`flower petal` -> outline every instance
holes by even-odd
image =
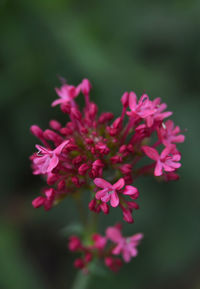
[[[65,99],[60,98],[62,99],[56,99],[56,100],[52,102],[51,106],[53,107],[64,102],[67,102],[63,100]]]
[[[122,249],[122,243],[118,243],[118,245],[112,250],[112,254],[117,255],[119,255]]]
[[[160,161],[159,160],[156,164],[154,172],[155,177],[156,176],[161,176],[163,172],[162,171],[162,165]]]
[[[58,165],[59,159],[55,154],[50,160],[49,165],[47,169],[47,172],[50,172]]]
[[[131,257],[136,257],[138,253],[138,250],[133,246],[134,247],[130,246],[129,245],[129,250]]]
[[[115,243],[118,243],[123,240],[123,238],[119,229],[115,227],[108,227],[106,231],[106,234],[107,238]]]
[[[147,156],[152,159],[156,161],[159,159],[159,155],[156,149],[153,148],[148,146],[143,146],[142,149]]]
[[[136,234],[131,237],[130,236],[131,244],[133,242],[137,242],[141,240],[142,238],[143,240],[143,234],[142,233],[138,233]]]
[[[95,196],[97,200],[99,200],[103,197],[104,197],[107,192],[107,189],[102,189],[104,190],[99,190],[96,194]]]
[[[65,146],[69,143],[69,140],[65,140],[67,141],[62,142],[54,151],[55,154],[60,155],[60,154]]]
[[[130,262],[131,258],[131,256],[129,250],[128,250],[125,248],[122,253],[122,256],[124,260],[126,263]]]
[[[110,202],[111,197],[112,196],[108,193],[106,193],[101,199],[101,201],[107,203],[109,200]]]
[[[113,189],[118,190],[120,190],[125,184],[125,182],[123,178],[121,178],[113,185]]]
[[[111,194],[111,198],[110,203],[112,207],[117,207],[119,204],[119,199],[118,195],[115,191]]]
[[[95,177],[94,182],[96,186],[104,189],[107,188],[111,188],[112,186],[110,183],[105,180],[101,178],[96,178]]]
[[[43,154],[47,154],[51,153],[51,151],[40,145],[38,145],[36,144],[35,146],[39,152],[41,152]]]

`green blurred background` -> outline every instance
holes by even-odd
[[[183,166],[180,170],[181,179],[177,182],[165,183],[157,183],[151,177],[136,182],[141,194],[139,202],[141,209],[135,213],[135,225],[125,225],[124,231],[129,235],[139,231],[144,232],[145,238],[141,244],[139,256],[123,268],[119,274],[95,272],[87,289],[113,288],[118,289],[200,289],[200,258],[199,243],[200,239],[199,214],[200,199],[199,194],[199,149],[200,145],[198,120],[200,104],[199,94],[200,90],[200,1],[194,0],[187,1],[107,0],[96,1],[64,0],[0,0],[0,101],[1,145],[0,258],[0,289],[61,289],[70,288],[76,273],[72,266],[74,256],[67,251],[67,237],[63,232],[63,227],[77,221],[75,208],[67,200],[46,214],[42,209],[34,210],[31,205],[32,199],[37,196],[43,183],[39,177],[32,176],[28,157],[34,150],[34,145],[38,142],[29,132],[30,124],[37,124],[46,129],[50,118],[64,120],[58,108],[52,109],[49,104],[56,98],[54,87],[59,85],[57,74],[66,77],[69,83],[77,84],[85,77],[89,78],[93,85],[92,96],[99,106],[100,111],[113,111],[117,115],[120,111],[120,97],[125,90],[134,90],[140,95],[144,90],[152,97],[162,97],[174,114],[173,119],[185,130],[186,142],[180,146]],[[122,213],[118,210],[107,216],[101,216],[101,231],[108,224],[113,225]]]

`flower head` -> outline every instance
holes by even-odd
[[[128,262],[132,259],[130,258],[136,257],[138,253],[137,248],[140,242],[143,237],[143,234],[139,233],[134,235],[130,237],[123,237],[121,233],[121,230],[117,227],[109,227],[108,229],[107,227],[106,234],[107,238],[116,244],[115,248],[112,251],[113,254],[116,255],[122,254],[122,256],[125,262]]]
[[[163,124],[159,127],[157,129],[158,136],[162,143],[166,146],[167,146],[173,143],[180,143],[184,142],[185,138],[186,137],[182,134],[180,134],[180,127],[178,126],[174,126],[174,122],[172,120],[168,120],[164,123],[161,123]]]
[[[115,184],[111,184],[105,180],[101,178],[96,178],[95,180],[94,178],[94,183],[100,188],[102,188],[102,190],[98,191],[96,194],[96,198],[97,200],[101,200],[102,202],[106,202],[110,201],[112,207],[117,207],[119,204],[119,200],[118,191],[124,187],[125,183],[123,178],[119,179]]]
[[[60,98],[54,101],[53,101],[52,105],[53,107],[59,104],[68,104],[66,103],[74,104],[74,98],[76,98],[80,92],[81,87],[79,86],[76,87],[72,85],[69,85],[65,83],[59,88],[55,88],[55,90],[57,94]]]
[[[143,150],[148,157],[156,161],[156,163],[154,173],[155,176],[161,176],[165,170],[167,172],[172,172],[174,171],[181,166],[181,162],[180,164],[179,162],[181,158],[180,154],[176,149],[174,145],[169,145],[164,149],[160,155],[158,154],[157,150],[151,147],[147,146],[143,146]]]
[[[57,147],[56,149],[52,150],[45,148],[39,145],[36,145],[37,150],[38,148],[38,152],[33,158],[34,170],[34,174],[44,174],[52,172],[53,169],[58,165],[59,161],[59,157],[61,153],[64,148],[69,142],[69,140],[66,140]]]
[[[30,158],[32,162],[33,174],[42,176],[46,181],[47,185],[40,196],[36,197],[32,203],[35,208],[43,207],[47,211],[69,196],[73,199],[81,202],[87,192],[91,195],[87,208],[98,215],[101,211],[107,216],[111,209],[118,207],[122,210],[122,216],[124,221],[130,224],[134,222],[132,212],[140,208],[136,201],[139,196],[138,189],[134,186],[140,176],[152,175],[159,176],[165,181],[175,180],[179,178],[177,171],[181,165],[180,161],[181,156],[175,144],[185,141],[179,127],[174,125],[172,120],[164,121],[167,117],[171,116],[172,112],[166,111],[167,105],[158,98],[151,100],[147,94],[143,94],[139,99],[133,91],[124,93],[121,98],[122,108],[121,114],[115,118],[112,112],[103,112],[98,117],[98,106],[90,100],[91,84],[88,79],[84,79],[77,86],[71,85],[63,81],[61,87],[55,89],[59,98],[52,102],[52,106],[60,105],[61,111],[69,116],[69,120],[64,125],[56,120],[51,120],[49,124],[50,128],[44,130],[35,124],[31,128],[31,132],[41,141],[42,145],[35,145],[38,152],[33,154]],[[85,225],[88,219],[83,217],[83,225],[85,230],[78,236],[72,235],[69,240],[69,250],[80,253],[80,257],[75,260],[74,265],[85,273],[89,272],[91,262],[95,259],[100,259],[110,269],[116,272],[123,264],[122,259],[128,262],[137,255],[137,247],[144,236],[140,233],[127,237],[122,236],[121,227],[117,226],[107,228],[105,236],[99,235],[90,223],[86,230]],[[85,102],[84,109],[80,108],[76,98],[79,94],[83,95]],[[145,164],[145,155],[155,162]],[[82,209],[84,212],[85,201]]]

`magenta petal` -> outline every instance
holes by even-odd
[[[153,124],[153,119],[154,121],[153,117],[149,116],[146,118],[147,126],[150,128]]]
[[[112,186],[110,183],[101,178],[95,178],[94,181],[95,185],[99,187],[104,189],[107,188],[111,188]]]
[[[148,146],[143,146],[142,149],[147,156],[152,159],[157,161],[159,159],[159,155],[157,151],[155,151],[157,150],[153,148]]]
[[[131,237],[130,238],[131,242],[136,242],[137,240],[137,242],[141,240],[142,238],[143,240],[143,234],[142,233],[138,233],[136,234]]]
[[[103,196],[104,197],[107,192],[107,189],[102,189],[104,190],[99,190],[96,194],[96,196],[95,194],[96,199],[100,200]]]
[[[137,249],[134,247],[129,247],[129,250],[131,257],[136,257],[138,253]]]
[[[54,150],[54,154],[55,152],[58,156],[62,151],[63,149],[69,142],[69,140],[67,140],[63,142]]]
[[[38,166],[43,165],[41,164],[45,164],[44,163],[48,157],[48,155],[44,155],[44,156],[34,158],[33,161],[33,163],[37,165]]]
[[[156,164],[154,172],[155,177],[156,176],[161,176],[162,174],[162,165],[160,161],[159,160]]]
[[[58,165],[59,159],[55,154],[51,159],[49,163],[49,165],[47,169],[47,172],[50,172]]]
[[[41,152],[43,154],[47,154],[51,152],[51,151],[42,146],[36,144],[35,146],[39,152]]]
[[[172,162],[169,162],[166,164],[172,168],[177,168],[181,167],[181,163],[177,162],[176,162],[170,161]]]
[[[53,107],[64,102],[64,100],[62,99],[58,99],[54,101],[53,101],[51,105]]]
[[[168,154],[169,156],[169,154],[175,145],[168,145],[162,152],[160,156],[161,159],[163,159],[167,157]]]
[[[110,202],[111,195],[108,193],[106,193],[101,199],[102,202],[107,203],[109,200]]]
[[[173,167],[176,168],[176,169],[181,167],[181,163],[173,163]]]
[[[111,195],[111,199],[110,203],[112,207],[117,207],[119,204],[119,198],[117,193],[115,192],[114,191]]]
[[[119,243],[112,251],[112,254],[117,255],[119,255],[122,249],[122,244]]]
[[[55,90],[58,96],[61,97],[62,97],[63,93],[62,94],[62,89],[56,88],[55,89]]]
[[[162,116],[161,119],[162,119],[166,118],[172,115],[174,113],[172,112],[168,111],[170,112],[165,112],[160,115]]]
[[[168,120],[165,122],[165,126],[166,126],[168,130],[172,130],[174,126],[174,124],[172,120]]]
[[[117,243],[123,240],[123,238],[119,229],[115,227],[108,227],[106,231],[106,234],[107,238],[116,243]]]
[[[172,164],[169,165],[165,163],[163,163],[163,169],[167,172],[171,172],[175,170],[171,165]]]
[[[43,164],[40,165],[40,168],[39,168],[42,174],[46,174],[49,166],[50,161],[50,157],[49,156],[45,156],[47,157],[45,158]]]
[[[125,182],[123,178],[121,178],[113,185],[113,189],[118,190],[120,190],[125,184]]]
[[[181,157],[181,155],[179,154],[177,154],[173,156],[173,161],[180,161]]]
[[[126,263],[130,262],[131,258],[130,252],[126,249],[124,249],[122,253],[122,256],[124,260]]]
[[[183,135],[177,135],[179,136],[174,136],[173,138],[173,142],[176,143],[180,143],[184,142],[185,138],[185,136]]]

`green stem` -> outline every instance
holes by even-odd
[[[82,203],[82,200],[78,197],[79,198],[75,198],[76,204],[79,212],[80,218],[80,220],[85,227],[87,223],[87,218],[86,214],[85,209]]]
[[[95,232],[97,231],[97,224],[98,218],[98,214],[93,212],[90,212],[87,225],[86,229],[89,235],[90,235]]]
[[[88,243],[86,242],[90,243],[91,241],[91,235],[97,230],[97,226],[98,214],[91,212],[89,214],[87,218],[86,214],[85,209],[81,201],[81,198],[78,196],[79,197],[75,198],[78,209],[79,210],[80,218],[82,222],[84,227],[85,237],[85,242]],[[81,271],[79,271],[76,276],[73,284],[71,288],[72,289],[88,289],[89,284],[91,277],[91,272],[90,272],[87,274],[85,274]]]
[[[71,288],[72,289],[88,289],[89,284],[91,277],[89,272],[89,274],[85,274],[81,271],[79,271],[76,276],[73,284]]]

